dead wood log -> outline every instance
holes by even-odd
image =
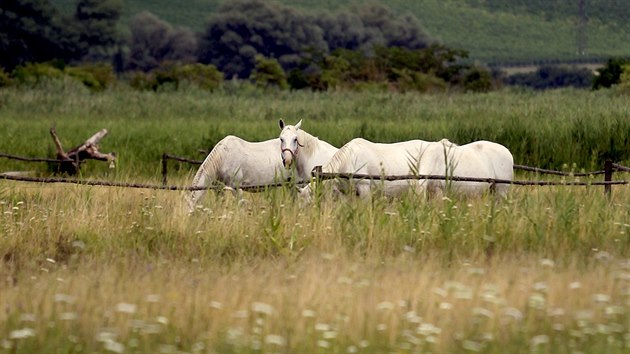
[[[81,163],[88,159],[92,159],[110,162],[110,168],[113,168],[116,158],[116,154],[112,152],[107,154],[101,153],[98,149],[98,144],[108,133],[107,129],[102,129],[86,140],[86,141],[66,152],[63,148],[60,140],[57,135],[56,129],[52,126],[50,133],[56,148],[56,154],[58,162],[57,172],[66,173],[69,175],[76,175],[79,171]]]

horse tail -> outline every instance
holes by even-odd
[[[219,175],[219,169],[223,155],[224,150],[226,150],[226,140],[231,136],[228,136],[217,143],[198,169],[192,181],[192,187],[208,187],[213,184],[213,182],[217,180]],[[207,189],[202,189],[198,190],[192,190],[187,199],[189,211],[193,211],[198,201],[205,193]]]

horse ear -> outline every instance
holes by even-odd
[[[299,130],[301,126],[302,122],[302,120],[301,120],[295,125],[296,129],[297,129]]]
[[[280,118],[279,122],[279,126],[281,130],[284,128],[285,124],[282,118],[281,120]]]

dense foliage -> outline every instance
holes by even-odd
[[[407,12],[397,12],[379,4],[356,4],[349,7],[324,5],[307,11],[273,2],[258,0],[242,0],[226,2],[212,13],[202,31],[197,33],[185,26],[174,26],[146,10],[128,20],[128,33],[117,28],[122,11],[121,0],[80,0],[71,16],[60,12],[46,0],[13,0],[0,4],[0,26],[6,34],[0,37],[0,49],[9,54],[2,57],[0,64],[6,71],[1,84],[23,83],[23,80],[12,80],[13,70],[30,63],[50,62],[56,68],[97,63],[109,63],[119,77],[131,79],[134,87],[156,89],[166,83],[176,81],[173,68],[197,63],[209,65],[221,73],[207,79],[215,89],[224,78],[254,81],[259,86],[299,89],[310,88],[315,90],[340,89],[367,89],[426,92],[450,90],[461,91],[490,91],[498,86],[500,76],[469,60],[470,52],[446,45],[431,37],[416,17]],[[562,68],[544,67],[534,73],[510,77],[503,83],[529,86],[540,89],[568,86],[585,87],[590,79],[587,71],[564,72]],[[607,87],[619,81],[622,61],[600,72],[594,87]],[[545,5],[520,5],[510,2],[511,10],[520,8],[525,13],[537,13],[546,9]],[[488,5],[496,11],[508,11],[493,2],[483,3],[462,0],[459,5],[477,8]],[[549,11],[568,12],[568,7],[559,3],[552,6]],[[334,8],[336,12],[325,12],[321,8]],[[430,1],[422,4],[429,9],[432,5]],[[58,76],[54,70],[49,70],[52,77]],[[43,70],[38,77],[47,75]],[[401,5],[392,1],[393,7]]]
[[[514,85],[530,87],[537,90],[564,87],[590,88],[593,82],[594,76],[592,72],[587,69],[575,69],[559,67],[544,66],[532,73],[515,74],[506,78],[504,82],[509,85]]]

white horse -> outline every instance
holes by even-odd
[[[216,144],[199,168],[193,179],[192,186],[197,187],[206,187],[216,184],[223,185],[228,188],[237,189],[241,186],[262,186],[288,179],[289,175],[283,166],[282,160],[278,153],[280,149],[280,140],[276,138],[260,142],[249,142],[233,135],[228,135]],[[207,190],[196,190],[191,192],[188,199],[189,212],[193,210],[197,202]]]
[[[501,145],[486,141],[481,141],[461,146],[452,143],[445,139],[438,142],[429,142],[418,140],[388,144],[375,143],[359,138],[352,140],[340,149],[332,158],[329,163],[322,166],[322,173],[340,173],[363,174],[386,176],[397,175],[439,175],[463,177],[490,178],[512,180],[513,161],[511,153]],[[474,182],[414,179],[398,181],[381,181],[359,180],[351,183],[337,179],[326,183],[333,183],[333,190],[337,192],[353,192],[362,197],[369,197],[374,186],[380,186],[385,196],[394,196],[412,189],[430,196],[450,188],[457,192],[469,195],[478,195],[491,188],[491,184],[483,182]],[[313,186],[310,184],[301,189],[300,194],[303,199],[310,200]],[[504,197],[510,185],[498,185],[495,190]]]
[[[462,177],[485,178],[507,180],[513,180],[513,158],[508,149],[497,143],[486,141],[479,141],[459,146],[445,139],[430,145],[425,152],[425,157],[419,166],[418,175],[441,175],[449,177]],[[452,192],[470,196],[478,196],[490,190],[502,197],[506,196],[510,188],[510,184],[491,184],[484,182],[433,180],[426,180],[424,188],[431,195],[444,192],[447,188],[451,188]]]
[[[326,164],[339,149],[330,144],[313,136],[301,129],[302,119],[296,125],[286,125],[281,118],[279,125],[281,132],[279,136],[280,140],[281,157],[284,167],[288,169],[295,165],[297,177],[301,181],[309,181],[311,178],[311,172],[315,166],[320,166]]]
[[[361,138],[355,138],[339,149],[327,164],[322,165],[322,172],[331,173],[366,174],[380,176],[417,174],[420,162],[423,157],[424,152],[431,143],[420,140],[414,140],[389,144],[381,143],[374,143]],[[417,180],[388,181],[362,180],[349,181],[337,179],[323,182],[326,184],[333,183],[333,191],[344,193],[354,193],[361,197],[369,197],[372,188],[377,185],[382,186],[385,195],[395,195],[419,184]],[[309,201],[313,188],[311,183],[300,190],[300,195]]]

